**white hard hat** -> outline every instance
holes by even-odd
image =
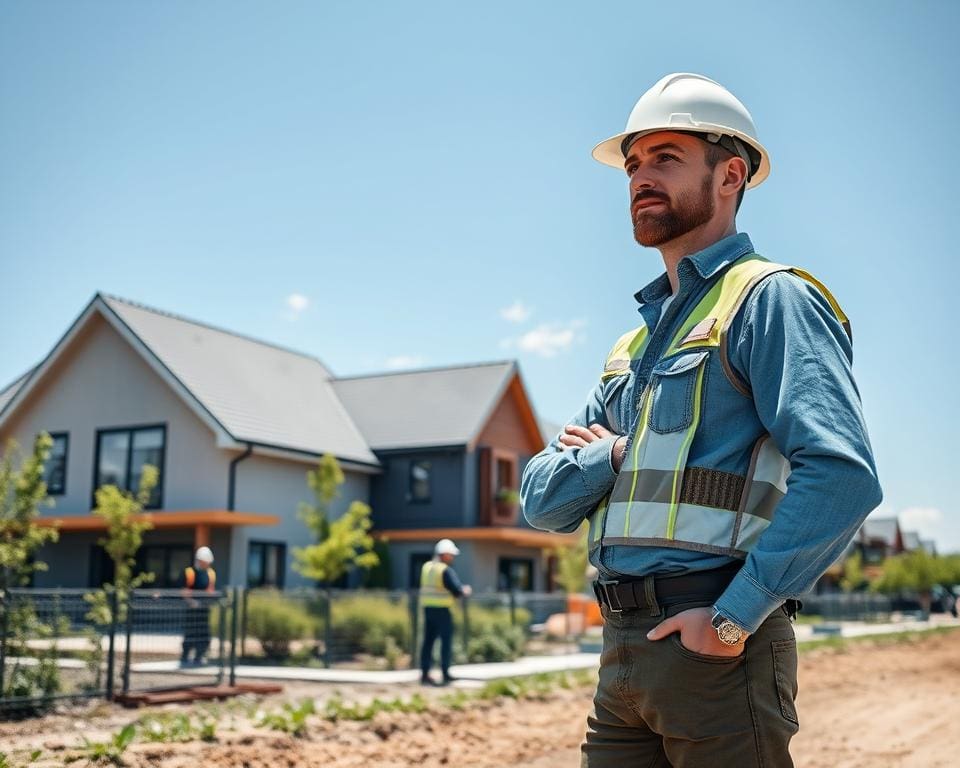
[[[453,541],[445,537],[437,542],[434,549],[434,554],[437,555],[447,554],[456,556],[460,554],[460,551]]]
[[[598,144],[591,154],[599,162],[622,170],[624,165],[625,140],[660,131],[692,132],[705,135],[708,141],[720,144],[745,160],[752,173],[747,184],[748,189],[764,182],[770,171],[769,155],[757,138],[754,122],[746,107],[728,90],[714,81],[701,75],[686,73],[675,73],[665,76],[641,96],[630,114],[624,131]]]
[[[200,561],[212,563],[215,560],[211,549],[205,545],[196,550],[195,557],[195,561]]]

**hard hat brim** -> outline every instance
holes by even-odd
[[[725,127],[702,124],[696,126],[662,126],[638,132],[623,132],[607,139],[597,144],[592,151],[592,157],[600,163],[624,171],[624,156],[621,150],[622,143],[629,136],[634,135],[638,137],[660,132],[683,132],[716,133],[735,136],[751,146],[759,153],[761,158],[759,168],[747,184],[748,189],[756,187],[766,179],[770,172],[769,156],[765,148],[753,138],[741,132]]]

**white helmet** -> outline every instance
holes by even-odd
[[[195,557],[195,561],[199,561],[211,563],[215,560],[211,549],[206,546],[202,546],[196,550]]]
[[[752,188],[763,182],[771,171],[768,152],[757,139],[753,119],[743,104],[723,86],[701,75],[686,73],[675,73],[662,78],[639,99],[630,114],[624,131],[598,144],[591,154],[599,162],[622,170],[628,141],[656,131],[693,132],[703,134],[708,141],[719,144],[744,159],[750,172],[747,187]]]
[[[446,554],[455,556],[460,554],[460,551],[451,539],[445,538],[438,541],[435,546],[434,551],[435,556]]]

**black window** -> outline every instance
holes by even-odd
[[[410,557],[409,586],[412,588],[419,588],[420,584],[421,575],[423,564],[432,559],[432,555],[428,553],[412,553]]]
[[[275,587],[282,590],[284,583],[286,560],[286,545],[282,543],[275,543],[251,541],[248,548],[247,571],[247,587]]]
[[[49,456],[44,466],[44,480],[47,486],[47,491],[50,496],[64,495],[66,486],[66,473],[69,437],[67,433],[50,433],[53,442]]]
[[[504,591],[508,590],[533,591],[534,585],[533,580],[534,564],[532,559],[518,558],[499,558],[498,569],[498,589]]]
[[[140,548],[137,554],[137,572],[148,572],[154,574],[154,580],[149,582],[149,586],[160,588],[177,588],[185,585],[185,569],[193,564],[193,549],[191,545],[148,545]]]
[[[429,502],[431,498],[431,461],[412,461],[410,465],[409,488],[409,497],[411,501],[418,502]]]
[[[159,478],[146,507],[150,509],[160,508],[162,501],[162,489],[166,428],[161,425],[144,427],[102,430],[97,431],[96,459],[94,489],[110,484],[134,493],[138,491],[143,465],[148,464],[155,466],[159,472]]]

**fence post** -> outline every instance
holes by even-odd
[[[463,650],[465,655],[467,654],[469,642],[471,635],[470,631],[469,610],[470,599],[465,595],[462,599],[463,623]]]
[[[238,612],[240,608],[240,601],[238,601],[238,592],[246,593],[237,587],[232,587],[231,606],[232,604],[231,617],[230,663],[229,686],[234,687],[236,683],[236,675],[238,620]]]
[[[218,600],[219,606],[218,637],[219,652],[218,657],[218,665],[217,686],[221,685],[224,677],[225,650],[226,634],[226,610],[228,603],[228,593],[224,592],[222,597]]]
[[[332,650],[332,594],[330,588],[324,590],[325,599],[324,608],[324,668],[331,668]]]
[[[417,656],[418,635],[419,627],[419,618],[418,591],[411,588],[408,592],[408,600],[411,623],[410,669],[415,669],[419,667]]]
[[[509,606],[511,626],[516,626],[516,609],[517,605],[515,588],[511,587],[509,591]]]
[[[118,621],[118,598],[116,590],[111,588],[109,592],[109,600],[110,618],[108,642],[106,696],[107,701],[112,701],[114,696],[115,656],[115,638]]]
[[[247,637],[248,625],[248,614],[249,590],[245,588],[242,592],[242,616],[241,627],[240,656],[242,658],[246,658],[245,645]]]
[[[133,594],[131,589],[126,596],[125,646],[124,651],[123,688],[122,687],[123,694],[128,694],[130,686],[131,647],[131,643],[133,616]]]
[[[3,698],[4,686],[4,680],[8,626],[8,602],[10,596],[8,592],[4,591],[0,593],[0,611],[2,611],[2,619],[0,619],[0,698]]]

